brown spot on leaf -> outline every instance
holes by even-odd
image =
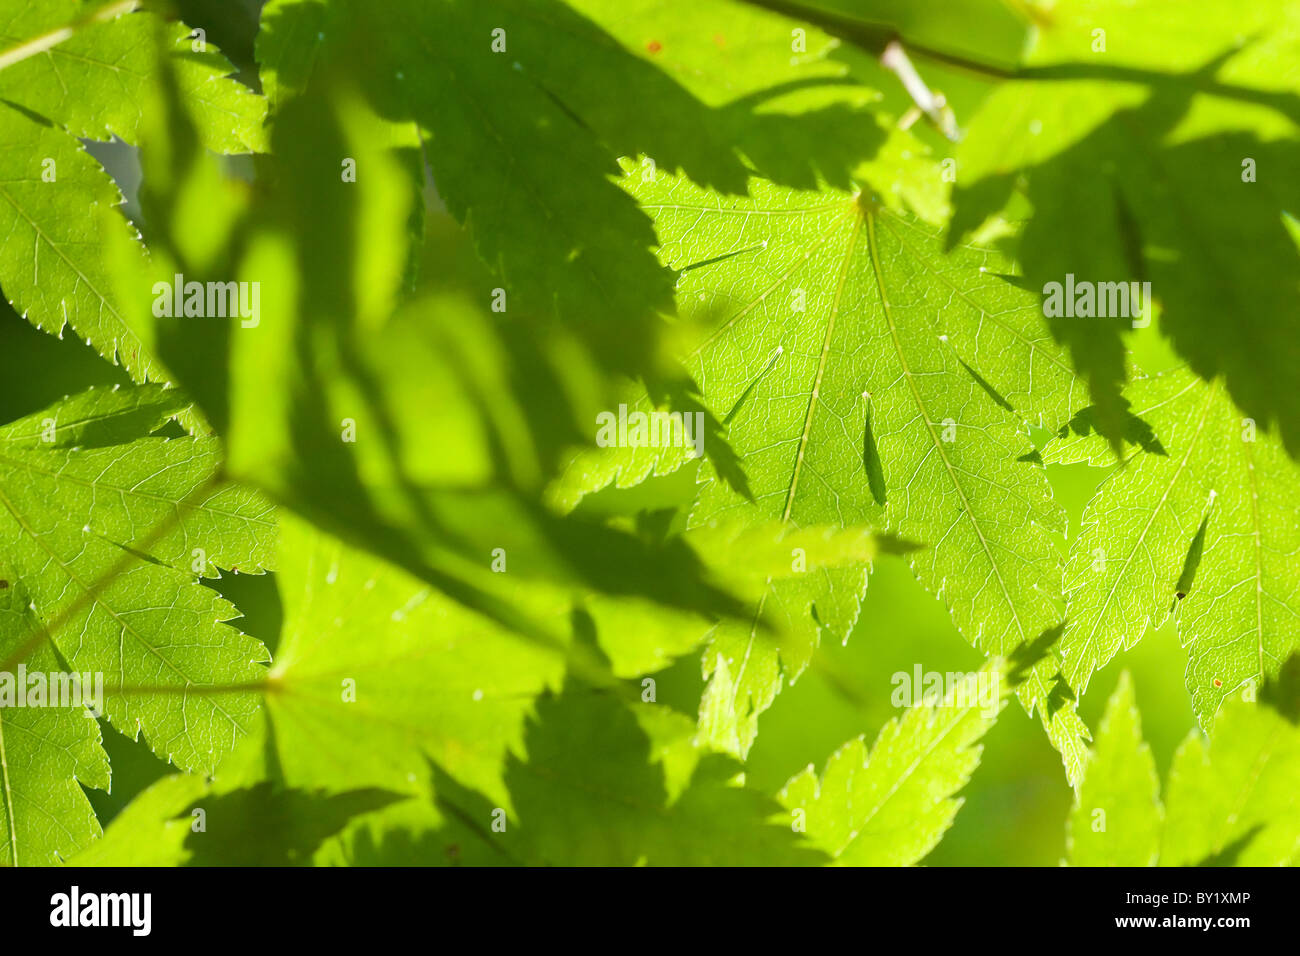
[[[658,40],[653,40],[646,44],[647,49],[651,54],[657,53],[662,49],[662,45]]]

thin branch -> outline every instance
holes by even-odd
[[[915,109],[927,117],[932,124],[951,141],[956,141],[959,135],[953,115],[942,95],[932,91],[920,76],[901,44],[895,40],[887,44],[880,58],[881,65],[896,75],[915,104]]]

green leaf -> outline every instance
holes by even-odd
[[[231,68],[215,49],[195,53],[182,24],[166,25],[151,13],[137,13],[79,27],[63,40],[0,71],[0,137],[8,147],[0,156],[0,281],[8,301],[38,328],[61,336],[68,327],[110,361],[121,365],[137,382],[166,380],[144,325],[130,316],[111,281],[104,243],[135,247],[136,231],[114,209],[122,200],[117,187],[76,138],[138,140],[144,109],[158,94],[158,56],[172,57],[180,86],[200,121],[198,127],[203,145],[230,153],[264,148],[264,100],[226,76]],[[0,5],[1,42],[27,40],[75,22],[84,5],[74,0],[38,4],[9,0]]]
[[[997,760],[980,746],[1010,695],[1043,723],[1075,789],[1065,856],[1074,865],[1295,864],[1300,702],[1297,338],[1289,333],[1300,288],[1300,24],[1293,0],[1209,1],[1194,19],[1168,0],[697,0],[667,12],[658,0],[287,0],[181,3],[200,34],[154,3],[0,0],[0,288],[24,319],[0,329],[14,422],[0,425],[0,863],[116,865],[915,865],[934,855],[960,807],[1038,766],[1016,732]],[[1184,646],[1197,731],[1179,749],[1162,796],[1126,673],[1091,748],[1077,709],[1092,674],[1170,616]],[[901,654],[985,658],[983,669],[909,709],[877,714],[877,740],[853,739],[771,795],[792,770],[862,729],[879,673],[916,663]],[[1049,317],[1041,293],[1069,275],[1082,282],[1151,281],[1149,330],[1130,336],[1131,317]],[[70,675],[103,676],[106,705],[18,706],[11,672]],[[172,281],[237,285],[258,303],[168,311]],[[67,389],[95,350],[143,385],[80,392],[27,415]],[[692,414],[682,439],[609,432],[609,414]],[[230,46],[258,93],[236,81],[207,34]],[[83,342],[28,349],[29,325]],[[873,562],[904,555],[921,589]],[[957,826],[961,859],[989,816]],[[945,612],[971,648],[942,644]],[[1029,802],[1021,837],[1042,847]],[[1183,648],[1146,648],[1179,668]]]
[[[461,804],[467,800],[448,778],[442,776],[437,785],[439,796],[436,801],[410,799],[379,811],[358,816],[336,838],[325,841],[314,857],[317,866],[507,866],[514,862],[505,852],[482,821],[462,816],[459,804],[452,804],[450,795],[454,793]]]
[[[1208,385],[1187,370],[1136,380],[1127,393],[1134,415],[1154,435],[1111,473],[1088,504],[1066,568],[1067,624],[1061,644],[1065,678],[1081,693],[1093,673],[1123,649],[1136,645],[1150,625],[1157,628],[1175,613],[1180,638],[1188,653],[1187,685],[1199,720],[1207,727],[1223,698],[1273,675],[1298,644],[1295,627],[1300,599],[1300,529],[1296,509],[1300,469],[1288,456],[1277,435],[1243,417],[1219,380]],[[1106,460],[1110,455],[1095,434],[1081,435],[1076,425],[1045,450],[1052,461]]]
[[[0,551],[30,599],[31,618],[24,637],[0,662],[5,670],[52,643],[72,671],[103,677],[106,717],[128,737],[143,732],[153,752],[184,769],[212,771],[246,731],[258,700],[247,687],[264,676],[265,650],[259,642],[224,624],[238,613],[232,605],[196,582],[195,575],[214,575],[218,566],[254,572],[274,566],[274,517],[264,499],[215,478],[219,453],[214,439],[125,438],[121,426],[160,397],[156,389],[144,389],[136,402],[115,392],[104,392],[98,431],[123,440],[96,448],[24,445],[18,437],[46,430],[55,439],[65,407],[57,404],[7,428],[14,440],[0,444]],[[86,394],[68,403],[65,437],[86,431],[83,423],[96,412]]]
[[[256,840],[228,843],[199,834],[185,840],[195,862],[230,863],[297,848],[296,863],[327,828],[337,828],[346,809],[357,814],[336,838],[325,842],[315,857],[317,864],[502,865],[814,865],[826,858],[786,825],[774,800],[736,781],[737,764],[716,755],[696,755],[699,766],[687,786],[661,758],[660,737],[646,731],[666,711],[652,704],[625,704],[614,694],[579,684],[566,686],[563,695],[541,697],[527,734],[528,761],[511,756],[506,772],[513,809],[508,811],[434,768],[434,795],[384,806],[374,791],[329,796],[282,790],[264,784],[219,795],[232,810],[257,798],[276,816],[296,806],[305,819],[289,827],[290,836],[272,829]],[[116,840],[115,857],[159,831],[167,816],[182,822],[186,804],[179,800],[138,814],[116,835],[111,827],[105,841]],[[241,814],[227,820],[262,831],[266,822],[256,813],[249,821]],[[135,841],[125,842],[127,827],[135,829]],[[215,806],[211,798],[197,801],[203,807]]]
[[[401,302],[408,237],[406,223],[418,199],[382,123],[349,88],[322,88],[288,103],[278,116],[273,139],[280,186],[247,217],[238,196],[224,204],[210,166],[192,144],[175,152],[156,139],[143,155],[147,175],[160,168],[163,183],[146,207],[164,209],[175,199],[216,195],[220,220],[246,227],[196,243],[188,224],[172,221],[155,238],[149,267],[127,275],[136,294],[133,313],[152,325],[165,359],[227,444],[229,472],[350,542],[362,545],[473,607],[526,632],[545,628],[492,595],[491,568],[504,560],[512,573],[586,591],[641,595],[662,604],[707,613],[736,613],[736,604],[701,580],[700,562],[677,539],[651,544],[595,521],[563,519],[543,503],[544,483],[565,450],[592,437],[589,427],[608,392],[608,382],[573,337],[557,326],[523,327],[488,314],[458,294],[440,293]],[[175,275],[239,277],[262,288],[261,310],[276,321],[150,316],[152,298],[139,293]],[[339,155],[354,157],[366,174],[353,184],[341,177]],[[175,123],[184,130],[184,109],[173,109]],[[437,409],[437,415],[410,414],[412,409]]]
[[[104,831],[103,837],[70,860],[70,865],[91,867],[179,866],[191,856],[183,845],[193,830],[195,817],[182,815],[188,807],[210,792],[210,784],[203,776],[191,774],[176,774],[159,780],[134,798],[114,819]]]
[[[279,788],[312,793],[318,799],[375,789],[434,800],[438,812],[395,811],[356,825],[395,840],[391,828],[409,828],[463,845],[444,831],[470,818],[478,822],[468,830],[496,841],[493,812],[509,814],[505,834],[493,853],[515,862],[590,863],[815,862],[818,857],[789,832],[764,822],[775,808],[765,796],[730,783],[740,766],[702,751],[689,718],[609,684],[594,686],[574,677],[584,660],[574,649],[539,647],[448,600],[399,570],[310,530],[298,521],[287,521],[284,534],[286,561],[281,580],[288,607],[277,658],[266,680],[264,729],[224,766],[218,781],[224,794],[268,778]],[[346,854],[367,852],[356,831],[335,849]],[[541,604],[553,599],[534,590],[516,593]],[[367,629],[364,645],[354,639],[358,625]],[[551,697],[565,679],[564,694]]]
[[[1130,678],[1126,670],[1108,702],[1069,821],[1067,836],[1067,856],[1072,866],[1152,866],[1158,857],[1163,810],[1159,800],[1160,783],[1151,751],[1142,738],[1141,723]]]
[[[850,81],[848,68],[832,56],[837,41],[815,29],[805,30],[805,52],[794,54],[790,26],[783,19],[725,0],[702,0],[667,17],[653,0],[574,0],[568,3],[530,3],[523,49],[530,75],[580,117],[618,157],[645,155],[639,174],[652,175],[656,169],[677,173],[725,194],[744,194],[752,172],[791,187],[816,189],[822,180],[842,188],[850,187],[854,168],[877,154],[885,140],[876,89]],[[588,18],[609,36],[603,37],[582,18]],[[628,102],[641,104],[637,110],[625,109]]]
[[[53,650],[44,642],[25,658],[25,670],[0,664],[0,780],[0,865],[50,865],[89,845],[100,833],[100,826],[81,786],[107,790],[109,784],[109,760],[100,745],[100,727],[84,707],[18,706],[12,696],[28,674],[39,674],[44,681],[65,671]],[[0,661],[8,661],[28,640],[39,624],[29,607],[30,596],[4,553],[0,555]]]
[[[1001,664],[992,661],[978,672],[966,675],[940,698],[917,701],[902,717],[889,720],[869,750],[864,737],[854,738],[832,754],[820,779],[811,765],[787,783],[778,798],[792,813],[804,818],[809,839],[841,865],[894,866],[916,864],[936,846],[963,802],[954,795],[968,782],[980,759],[979,740],[990,730],[1006,701],[1006,677]]]
[[[1225,705],[1215,724],[1211,742],[1193,731],[1176,753],[1167,784],[1166,820],[1161,849],[1162,866],[1212,865],[1268,866],[1295,865],[1300,854],[1300,821],[1291,809],[1300,779],[1300,730],[1271,708],[1233,700]]]
[[[739,532],[733,519],[731,526],[699,525],[686,535],[710,565],[727,575],[731,591],[743,597],[752,611],[749,618],[717,622],[709,633],[709,643],[704,656],[704,676],[710,680],[700,707],[700,738],[716,749],[744,759],[758,734],[758,716],[771,705],[782,687],[782,672],[796,677],[806,668],[819,642],[821,628],[847,635],[857,613],[856,596],[866,584],[866,568],[877,555],[913,551],[914,545],[871,534],[859,525],[838,529],[828,525],[802,528],[774,520],[757,523]]]
[[[1129,677],[1125,673],[1112,697],[1069,822],[1068,841],[1071,864],[1095,866],[1133,866],[1157,864],[1161,866],[1294,866],[1300,853],[1300,819],[1290,810],[1300,778],[1300,730],[1283,711],[1237,697],[1224,703],[1209,741],[1198,731],[1191,732],[1177,750],[1167,779],[1163,814],[1152,757],[1141,737],[1139,718]],[[1093,826],[1104,819],[1104,830]]]
[[[809,523],[871,523],[927,546],[910,560],[920,582],[943,597],[963,635],[988,654],[1006,654],[1048,630],[1059,620],[1059,558],[1054,537],[1064,533],[1064,515],[1053,501],[1023,424],[1065,422],[1076,399],[1072,375],[1049,340],[1034,300],[998,275],[1011,267],[994,253],[971,246],[945,256],[939,234],[904,211],[892,209],[870,193],[796,192],[754,179],[749,199],[728,199],[662,174],[651,184],[631,175],[625,182],[656,220],[663,260],[678,273],[678,304],[682,317],[710,328],[687,362],[709,405],[727,422],[729,444],[742,456],[754,500],[751,504],[718,480],[704,480],[690,521],[695,525],[721,516]],[[1077,771],[1086,731],[1069,706],[1047,713],[1054,663],[1045,657],[1020,692],[1027,707],[1039,707],[1072,776]],[[802,590],[789,603],[816,606],[820,625],[845,638],[856,619],[861,576]],[[758,664],[733,667],[742,715],[767,705],[774,694],[775,655],[767,652]],[[660,449],[617,449],[598,477],[627,472],[633,480],[665,465]],[[725,656],[746,659],[750,642],[738,639]],[[797,653],[786,669],[794,677],[802,665]]]
[[[1024,271],[1033,289],[1073,276],[1091,282],[1148,281],[1161,308],[1160,329],[1195,372],[1207,381],[1222,377],[1233,400],[1263,427],[1276,424],[1291,455],[1300,454],[1300,352],[1292,328],[1300,273],[1300,255],[1283,222],[1300,205],[1300,99],[1295,96],[1300,30],[1294,3],[1270,0],[1244,8],[1230,0],[1210,0],[1189,18],[1177,0],[1063,0],[1044,13],[1017,79],[996,88],[973,119],[959,155],[958,233],[1002,208],[1013,191],[1022,191],[1034,211],[1017,244]],[[1124,420],[1118,394],[1125,379],[1125,336],[1132,319],[1061,318],[1051,324],[1093,392],[1100,428],[1117,443]]]
[[[139,436],[157,431],[189,406],[189,400],[178,390],[151,384],[131,388],[89,389],[76,395],[66,397],[56,408],[0,427],[0,440],[11,449],[94,448],[125,443]]]
[[[77,867],[209,866],[294,866],[310,864],[317,849],[347,827],[354,817],[374,816],[390,805],[403,804],[399,795],[373,790],[328,795],[276,788],[265,782],[250,787],[223,790],[194,775],[174,775],[158,781],[133,800],[107,829],[102,839],[68,862]]]
[[[192,831],[186,839],[186,866],[308,866],[320,845],[344,829],[353,817],[379,810],[403,800],[401,795],[378,790],[355,791],[338,794],[324,794],[276,788],[266,781],[253,787],[207,794],[195,809],[202,812],[204,829]]]
[[[506,753],[522,746],[524,720],[538,694],[559,684],[567,663],[563,645],[539,646],[450,601],[421,581],[292,519],[284,525],[284,565],[279,578],[286,607],[284,632],[266,682],[265,741],[275,751],[275,778],[295,789],[335,793],[372,787],[401,792],[427,792],[430,758],[464,785],[506,802],[501,776]],[[368,632],[363,645],[356,640],[358,625]],[[250,738],[246,751],[263,746]]]
[[[649,761],[653,752],[648,737],[630,712],[610,694],[570,684],[561,697],[543,700],[527,739],[528,762],[512,761],[507,776],[519,821],[508,823],[503,842],[512,856],[521,861],[559,865],[812,865],[825,859],[777,816],[778,805],[765,795],[738,784],[732,779],[741,767],[729,759],[714,755],[703,757],[688,789],[670,801],[664,770]]]
[[[276,522],[272,506],[247,488],[213,480],[221,465],[221,449],[218,440],[186,437],[167,439],[146,436],[189,404],[176,391],[144,386],[84,392],[0,429],[0,472],[14,495],[43,495],[45,510],[53,507],[102,537],[125,544],[149,537],[148,554],[156,561],[206,577],[218,576],[218,567],[255,574],[275,567]]]
[[[723,621],[713,629],[703,660],[704,675],[709,681],[701,707],[701,733],[718,749],[744,758],[757,737],[759,716],[774,702],[786,680],[794,681],[810,662],[824,628],[835,634],[848,634],[859,611],[854,597],[865,587],[867,572],[863,566],[824,568],[808,576],[790,575],[765,581],[763,590],[753,603],[752,620]]]
[[[698,648],[712,625],[706,618],[658,608],[640,599],[592,595],[574,612],[567,592],[529,582],[505,584],[501,596],[550,626],[545,639],[517,633],[459,605],[403,571],[293,521],[286,525],[281,585],[287,610],[284,633],[266,687],[268,737],[278,753],[276,772],[287,786],[311,791],[372,788],[423,793],[427,788],[426,759],[459,782],[509,807],[501,779],[507,753],[522,754],[524,721],[540,693],[558,687],[567,669],[595,682],[641,677]],[[876,553],[877,540],[864,532],[813,529],[793,533],[771,526],[745,529],[704,529],[691,536],[719,582],[747,596],[773,574],[790,575],[791,550],[801,547],[809,574],[838,563],[861,562]],[[676,717],[655,717],[642,730],[656,740],[675,787],[689,777],[696,758],[681,750],[683,736],[695,736],[695,726]],[[607,665],[569,646],[573,634],[594,640]],[[359,649],[352,635],[363,621],[370,639]],[[751,562],[744,573],[737,573],[737,558],[743,553]],[[779,628],[780,620],[757,626]]]
[[[121,365],[136,380],[160,380],[165,375],[143,342],[141,326],[129,317],[114,292],[102,250],[102,229],[111,229],[124,241],[134,240],[135,232],[117,213],[100,219],[95,210],[110,210],[122,201],[116,185],[73,137],[58,128],[43,125],[13,106],[0,106],[0,136],[9,148],[0,153],[0,265],[0,285],[10,303],[39,329],[60,336],[68,327],[110,361]],[[43,159],[51,160],[56,178],[52,183],[42,180]]]
[[[0,72],[0,96],[52,121],[75,137],[110,141],[114,136],[135,144],[146,103],[157,94],[155,35],[162,30],[175,65],[181,91],[196,112],[205,147],[224,153],[262,152],[266,147],[264,130],[265,100],[229,77],[233,68],[214,46],[198,42],[183,23],[164,24],[154,13],[138,12],[75,29],[71,36],[38,55],[17,62]],[[0,46],[6,48],[74,22],[88,5],[76,0],[43,0],[39,3],[5,0]]]
[[[538,30],[531,21],[540,10],[566,19],[598,45],[601,36],[557,3],[484,5],[464,2],[398,2],[379,7],[340,0],[322,5],[299,0],[270,4],[264,11],[259,56],[278,96],[305,83],[309,72],[327,73],[333,64],[361,61],[368,67],[358,73],[370,103],[383,116],[417,122],[432,142],[427,155],[441,196],[458,220],[470,224],[482,259],[496,266],[513,298],[509,310],[564,317],[594,346],[594,353],[623,371],[637,372],[653,368],[656,309],[668,307],[671,281],[649,251],[654,236],[648,220],[609,179],[619,171],[613,157],[573,113],[536,81],[531,66],[557,34]],[[507,53],[492,52],[493,29],[506,30]]]

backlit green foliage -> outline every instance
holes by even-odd
[[[0,0],[0,287],[14,311],[1,326],[0,523],[0,860],[6,864],[885,865],[1022,862],[1032,833],[946,850],[970,812],[996,826],[980,773],[1053,797],[1051,854],[1079,866],[1288,865],[1296,862],[1300,621],[1300,336],[1300,6],[1292,0],[1188,5],[1169,0],[692,0],[270,0],[229,5]],[[1128,315],[1047,307],[1050,283],[1150,284],[1151,300]],[[103,686],[96,701],[30,698],[25,674],[53,684],[73,672]],[[232,37],[232,64],[206,37]],[[947,642],[938,672],[927,631]]]

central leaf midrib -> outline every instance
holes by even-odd
[[[961,501],[962,510],[970,521],[997,580],[1018,632],[1022,644],[1027,636],[998,564],[963,488],[935,430],[927,407],[914,380],[901,343],[888,299],[875,231],[875,216],[869,212],[864,212],[867,229],[869,250],[884,318],[888,326],[898,361],[931,440]]]
[[[1114,580],[1110,589],[1094,617],[1093,624],[1075,661],[1081,662],[1092,649],[1098,628],[1101,624],[1101,620],[1109,606],[1130,563],[1149,532],[1158,514],[1185,470],[1204,428],[1217,387],[1217,382],[1209,386],[1195,429],[1181,461],[1167,483],[1158,502],[1153,505],[1145,524]],[[1078,688],[1077,673],[1072,676],[1071,683]],[[1091,667],[1084,683],[1095,669]]]
[[[903,773],[899,774],[890,788],[875,805],[868,814],[855,829],[856,834],[848,839],[833,855],[837,858],[862,835],[863,830],[883,809],[894,797],[905,782],[909,780],[924,761],[953,731],[973,709],[972,705],[960,710],[953,719],[906,768]],[[869,769],[872,754],[868,754],[868,761],[864,769]]]
[[[786,523],[789,519],[819,394],[819,388],[825,368],[829,347],[857,236],[861,224],[859,218],[851,231],[826,329],[818,368],[811,393],[781,520]],[[812,251],[826,244],[844,222],[842,216],[833,218],[829,226],[804,247],[802,254],[796,256],[793,264],[756,297],[738,311],[694,350],[692,359],[747,314],[773,290],[786,283],[796,272],[810,261]],[[751,657],[766,600],[771,590],[773,580],[770,576],[766,579],[764,591],[757,602],[741,662],[733,681],[732,706],[734,710],[739,701],[745,672]],[[838,207],[839,202],[809,209],[799,209],[792,212],[805,215]],[[845,215],[852,214],[852,205]]]
[[[810,435],[812,423],[816,412],[829,354],[843,295],[862,222],[860,217],[849,233],[835,292],[827,318],[817,369],[814,378],[785,503],[781,519],[782,523],[789,520]]]

